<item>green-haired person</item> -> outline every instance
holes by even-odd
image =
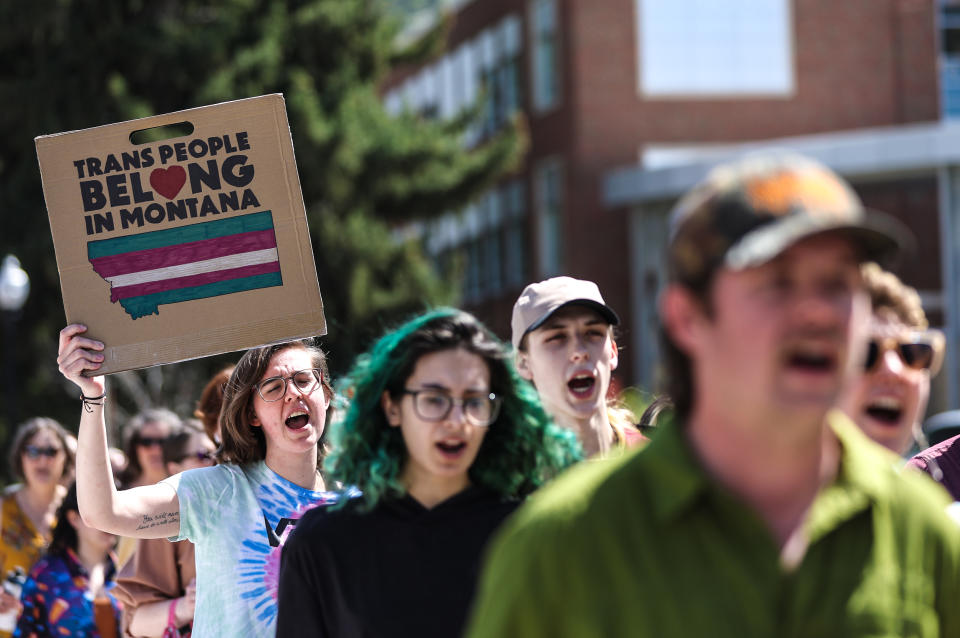
[[[282,553],[277,635],[320,636],[459,636],[470,604],[483,550],[491,534],[528,494],[581,456],[574,434],[553,424],[540,406],[533,388],[517,375],[507,349],[474,317],[459,310],[439,309],[420,316],[382,337],[355,365],[349,377],[351,402],[342,422],[331,428],[332,451],[324,463],[330,478],[358,488],[361,493],[330,512],[319,508],[305,514]]]

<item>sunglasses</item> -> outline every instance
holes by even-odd
[[[139,437],[137,441],[137,445],[144,447],[160,446],[165,442],[166,438],[154,437]]]
[[[943,333],[933,330],[918,332],[902,338],[887,337],[883,338],[872,338],[868,343],[867,354],[865,362],[865,370],[869,372],[874,371],[887,351],[894,350],[906,367],[916,370],[929,370],[932,375],[937,373],[942,362],[945,340]]]
[[[44,447],[32,445],[27,445],[24,449],[24,454],[31,459],[36,459],[42,456],[49,458],[54,458],[61,453],[61,449],[60,448],[49,446],[44,446]]]

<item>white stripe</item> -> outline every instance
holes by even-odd
[[[105,278],[115,287],[119,287],[145,283],[241,267],[278,261],[278,253],[276,248],[270,248],[231,255],[179,265],[114,276]]]

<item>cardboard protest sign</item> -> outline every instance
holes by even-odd
[[[67,322],[87,324],[89,337],[105,342],[104,374],[243,349],[290,339],[325,334],[326,326],[283,96],[268,95],[77,131],[39,137],[35,140],[59,272]],[[145,130],[174,126],[192,128],[192,133],[155,142],[135,143]]]

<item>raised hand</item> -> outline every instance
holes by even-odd
[[[83,376],[84,370],[95,371],[101,367],[104,357],[101,351],[105,348],[103,343],[81,336],[87,330],[86,326],[79,324],[70,324],[59,332],[59,345],[57,361],[60,372],[69,380],[76,384],[84,395],[90,397],[98,396],[104,393],[105,382],[103,376]]]

